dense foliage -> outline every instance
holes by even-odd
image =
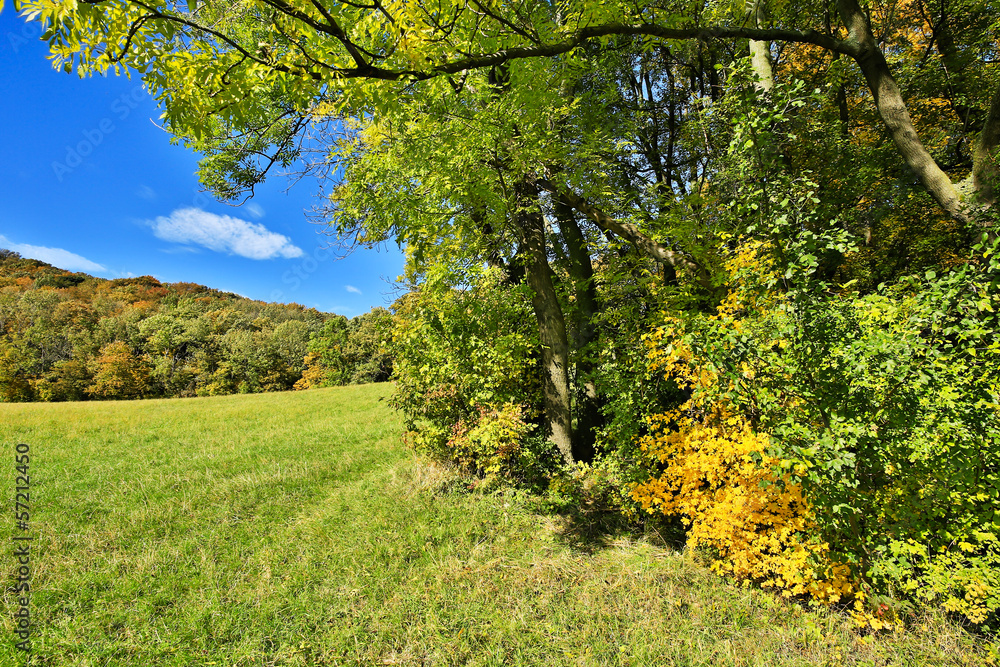
[[[642,447],[665,469],[658,477],[636,488],[633,495],[647,508],[682,512],[694,526],[693,533],[719,550],[721,568],[733,568],[732,550],[767,554],[768,563],[739,571],[741,578],[757,578],[800,594],[803,585],[826,585],[821,575],[802,583],[801,576],[816,568],[838,572],[838,584],[813,592],[820,599],[864,592],[859,583],[875,587],[872,610],[891,616],[909,608],[905,597],[936,601],[980,624],[1000,609],[1000,553],[997,549],[997,500],[1000,496],[1000,344],[996,311],[1000,309],[1000,258],[995,244],[977,247],[970,261],[940,276],[933,269],[863,294],[848,286],[801,284],[778,295],[768,286],[778,275],[761,273],[761,262],[737,258],[729,299],[710,318],[672,320],[649,335],[654,365],[692,389],[692,397],[676,411],[657,418]],[[747,549],[727,533],[742,522],[751,542],[767,542]],[[892,601],[886,594],[903,596],[904,602]]]
[[[391,346],[392,330],[392,315],[386,308],[375,308],[370,311],[352,319],[341,316],[331,317],[325,321],[321,329],[311,334],[302,377],[295,385],[296,389],[388,381],[393,372],[393,358]]]
[[[0,401],[51,401],[209,395],[277,391],[313,386],[384,381],[392,371],[386,345],[390,337],[384,308],[350,320],[293,304],[267,304],[189,283],[161,283],[151,276],[110,280],[70,272],[0,249]],[[331,351],[329,332],[340,326],[343,353]]]

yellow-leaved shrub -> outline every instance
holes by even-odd
[[[821,602],[836,602],[854,590],[848,567],[828,562],[828,545],[810,537],[811,517],[800,487],[775,473],[780,463],[765,454],[770,437],[754,431],[745,419],[716,406],[703,413],[687,403],[678,410],[654,417],[650,434],[641,439],[640,448],[664,470],[633,489],[632,496],[647,511],[681,516],[686,526],[689,546],[708,547],[715,553],[712,568],[720,574],[745,582],[778,589],[786,596],[808,595]]]
[[[853,620],[873,630],[891,627],[923,605],[933,605],[985,629],[1000,628],[1000,411],[997,389],[1000,385],[1000,242],[976,246],[967,263],[939,274],[934,269],[867,293],[817,278],[823,245],[815,235],[807,240],[818,248],[810,261],[775,271],[765,244],[735,244],[728,264],[727,294],[713,313],[669,319],[646,337],[649,365],[689,393],[686,402],[654,419],[641,443],[652,474],[633,488],[633,498],[648,510],[683,517],[691,544],[712,549],[718,572],[826,603],[851,598]]]
[[[768,455],[769,434],[755,430],[746,417],[721,400],[708,398],[719,379],[711,367],[698,361],[684,340],[685,326],[680,320],[668,318],[664,325],[645,336],[650,367],[691,391],[691,398],[676,409],[650,418],[650,432],[638,442],[656,473],[632,489],[632,497],[648,512],[680,516],[686,527],[689,546],[708,548],[714,553],[712,570],[739,581],[776,589],[786,596],[807,596],[827,604],[857,594],[849,566],[831,561],[828,544],[816,538],[811,510],[801,488],[789,475],[777,473],[788,464]],[[727,294],[709,320],[740,335],[744,326],[741,315],[773,309],[781,296],[741,285]],[[741,281],[762,279],[770,270],[766,244],[753,242],[741,245],[726,264],[727,272]],[[753,381],[755,367],[744,363],[738,370],[746,381]]]

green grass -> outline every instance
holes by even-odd
[[[902,632],[864,637],[836,611],[806,609],[763,592],[735,587],[715,577],[689,556],[633,539],[612,539],[596,550],[578,551],[560,519],[532,514],[518,496],[465,493],[450,473],[417,460],[399,444],[400,421],[379,399],[389,391],[386,384],[293,393],[159,401],[0,405],[0,438],[5,466],[2,572],[14,570],[11,545],[15,442],[30,443],[34,545],[34,665],[637,665],[928,665],[983,664],[985,645],[936,616]],[[0,666],[24,664],[13,644],[13,596],[4,592]]]

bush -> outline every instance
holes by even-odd
[[[732,498],[746,492],[784,507],[781,495],[801,493],[802,500],[786,506],[818,544],[810,558],[817,582],[846,565],[856,597],[878,604],[865,610],[859,605],[858,619],[877,626],[915,600],[938,604],[974,623],[995,627],[1000,604],[998,533],[1000,529],[1000,362],[1000,262],[997,245],[979,246],[968,262],[941,272],[930,271],[865,294],[817,282],[805,266],[782,266],[765,244],[745,247],[733,256],[731,294],[712,316],[670,321],[650,337],[654,363],[669,375],[689,384],[694,394],[685,411],[661,418],[661,435],[646,444],[664,468],[635,490],[651,509],[684,513],[692,523],[712,515],[746,518]],[[750,558],[756,546],[726,538],[705,528],[725,548]],[[776,517],[765,516],[763,534],[778,528]]]
[[[525,410],[523,406],[508,403],[497,407],[479,406],[473,415],[455,424],[447,444],[451,459],[465,470],[482,476],[484,485],[490,487],[504,481],[536,481],[557,464],[552,448],[543,437],[530,437],[536,426],[524,420]]]
[[[456,461],[456,449],[448,444],[456,437],[464,438],[478,427],[486,414],[506,414],[516,406],[519,422],[534,423],[540,416],[540,381],[537,370],[537,343],[526,287],[507,285],[498,271],[487,271],[481,274],[468,276],[462,281],[471,286],[464,289],[453,288],[451,281],[433,280],[397,302],[394,332],[396,390],[391,403],[403,413],[408,443],[437,460]],[[497,464],[480,446],[469,443],[459,446],[458,458],[466,468],[483,471]]]

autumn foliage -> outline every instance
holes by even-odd
[[[690,545],[708,548],[720,573],[826,603],[848,600],[857,623],[878,629],[904,619],[914,599],[939,605],[975,624],[996,624],[1000,603],[998,532],[1000,461],[995,445],[1000,435],[1000,347],[995,340],[1000,279],[997,244],[982,244],[962,268],[939,276],[933,270],[884,292],[862,296],[849,290],[830,290],[820,299],[812,283],[807,293],[794,288],[782,293],[761,289],[782,274],[780,263],[766,245],[744,243],[727,264],[730,292],[714,313],[684,321],[670,318],[646,338],[651,366],[690,391],[690,398],[675,410],[651,417],[649,434],[639,440],[652,474],[631,492],[646,511],[684,517]]]
[[[149,377],[149,364],[141,357],[137,357],[125,341],[114,341],[102,347],[96,361],[96,370],[92,384],[86,389],[87,393],[97,397],[129,399],[140,398],[147,389]]]

